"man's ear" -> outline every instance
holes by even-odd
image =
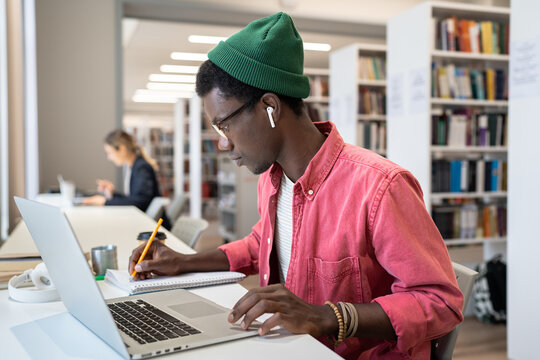
[[[276,94],[272,93],[265,93],[261,98],[269,123],[272,128],[276,127],[278,123],[280,118],[281,102],[279,98]]]

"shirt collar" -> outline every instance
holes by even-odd
[[[332,121],[327,122],[319,122],[314,124],[322,134],[326,136],[326,139],[319,150],[309,163],[304,174],[298,179],[297,184],[300,184],[301,190],[308,199],[313,199],[324,181],[333,167],[344,146],[344,142]],[[270,170],[270,175],[273,187],[277,189],[280,185],[281,178],[283,171],[279,164],[275,163]]]

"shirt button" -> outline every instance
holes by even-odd
[[[269,244],[271,243],[271,239],[269,237],[267,240],[268,245]]]
[[[268,277],[267,273],[266,275],[265,273],[263,277],[265,281],[266,281]]]
[[[311,195],[313,195],[314,191],[310,189],[309,191],[308,189],[308,194]]]

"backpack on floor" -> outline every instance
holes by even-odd
[[[479,273],[472,290],[474,302],[474,315],[481,321],[487,323],[506,323],[506,265],[502,260],[502,256],[499,255],[488,261],[481,263],[476,269]]]

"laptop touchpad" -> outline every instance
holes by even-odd
[[[204,302],[190,302],[192,303],[187,303],[169,306],[173,310],[189,318],[195,318],[217,314],[221,313],[225,311],[220,308],[216,307]]]

